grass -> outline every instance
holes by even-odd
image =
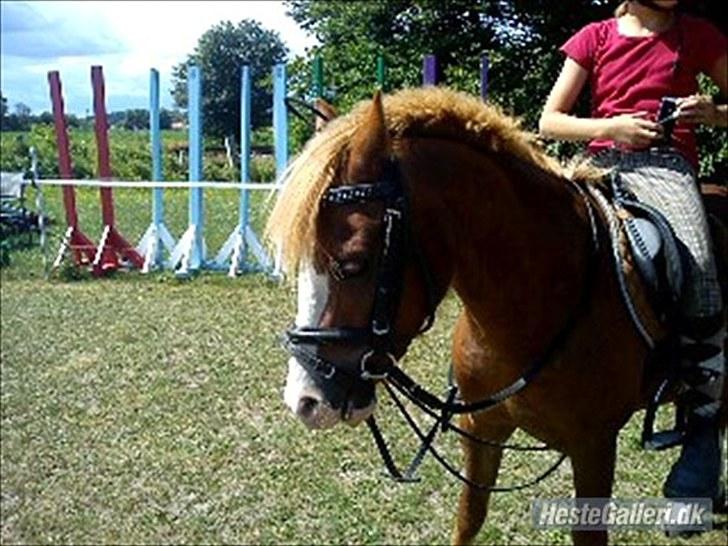
[[[107,279],[57,277],[44,280],[39,250],[17,251],[0,279],[2,380],[1,481],[1,543],[148,544],[234,543],[259,544],[440,544],[448,542],[460,487],[428,457],[421,470],[422,482],[401,486],[381,477],[381,463],[365,428],[344,428],[309,434],[281,403],[286,357],[276,340],[294,315],[292,292],[257,275],[233,279],[205,273],[190,281],[175,280],[168,272],[147,276],[124,272]],[[533,498],[572,496],[571,472],[567,463],[548,480],[522,492],[493,495],[489,520],[477,540],[484,544],[569,544],[569,533],[562,530],[543,532],[531,528],[529,508]],[[644,453],[638,447],[641,413],[621,432],[615,497],[659,497],[661,483],[677,453]],[[405,364],[433,388],[444,386],[449,352],[449,331],[460,304],[450,296],[441,307],[435,329],[411,349]],[[209,192],[209,244],[213,253],[235,223],[235,199],[230,192]],[[117,210],[123,232],[133,240],[146,228],[148,196],[141,192],[116,192]],[[554,455],[506,455],[500,483],[525,482],[547,467]],[[382,403],[380,422],[400,462],[417,447],[388,404]],[[675,544],[656,531],[614,532],[614,544]],[[83,224],[91,237],[97,237],[96,192],[78,192]],[[177,236],[186,211],[186,200],[170,194],[167,208]],[[726,543],[722,530],[677,543],[700,545]],[[48,191],[47,198],[54,218],[60,219],[59,194]],[[456,438],[444,437],[444,452],[458,461]],[[54,243],[63,226],[60,220],[54,226]]]

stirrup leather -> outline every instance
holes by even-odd
[[[643,423],[641,442],[643,450],[660,451],[674,447],[683,443],[688,431],[687,420],[687,413],[685,404],[680,401],[676,402],[676,410],[674,423],[671,429],[655,431],[654,427],[657,410],[665,401],[665,397],[677,380],[676,376],[670,376],[663,380],[648,403]]]

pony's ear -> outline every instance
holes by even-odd
[[[390,146],[383,107],[381,93],[377,90],[368,111],[365,115],[363,121],[355,133],[352,139],[347,170],[347,180],[353,182],[373,181],[380,177],[390,155]]]
[[[322,98],[316,98],[314,102],[314,106],[318,112],[320,112],[324,117],[317,115],[315,121],[315,131],[318,132],[322,130],[330,121],[337,117],[337,112],[333,105],[332,105]]]

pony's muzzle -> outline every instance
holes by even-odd
[[[283,394],[284,401],[291,411],[310,429],[320,429],[333,427],[340,419],[339,412],[326,402],[324,394],[304,368],[294,358],[290,358],[289,363],[289,371]]]
[[[323,429],[330,428],[340,422],[345,422],[350,425],[356,425],[363,421],[373,413],[376,406],[376,395],[374,384],[367,381],[355,380],[354,384],[350,383],[339,384],[331,378],[322,378],[310,373],[300,364],[296,358],[292,356],[289,360],[289,371],[283,394],[284,401],[291,411],[310,429]]]
[[[323,393],[311,390],[301,394],[295,406],[294,414],[310,429],[324,429],[333,427],[341,421],[351,426],[356,426],[373,414],[376,406],[376,398],[371,399],[365,406],[359,407],[351,400],[347,400],[342,408],[333,408],[324,398]]]
[[[333,408],[324,400],[323,394],[315,390],[309,390],[307,389],[300,394],[296,402],[291,408],[299,419],[310,429],[325,429],[330,428],[337,424],[341,419],[340,411]]]

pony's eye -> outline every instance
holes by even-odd
[[[358,259],[356,260],[352,260],[346,261],[342,263],[342,271],[346,279],[347,278],[351,278],[360,275],[364,273],[366,269],[366,260],[362,259]]]
[[[355,258],[357,259],[341,260],[333,260],[331,266],[331,271],[332,275],[336,280],[343,281],[352,279],[363,275],[367,269],[367,260],[364,258]]]

